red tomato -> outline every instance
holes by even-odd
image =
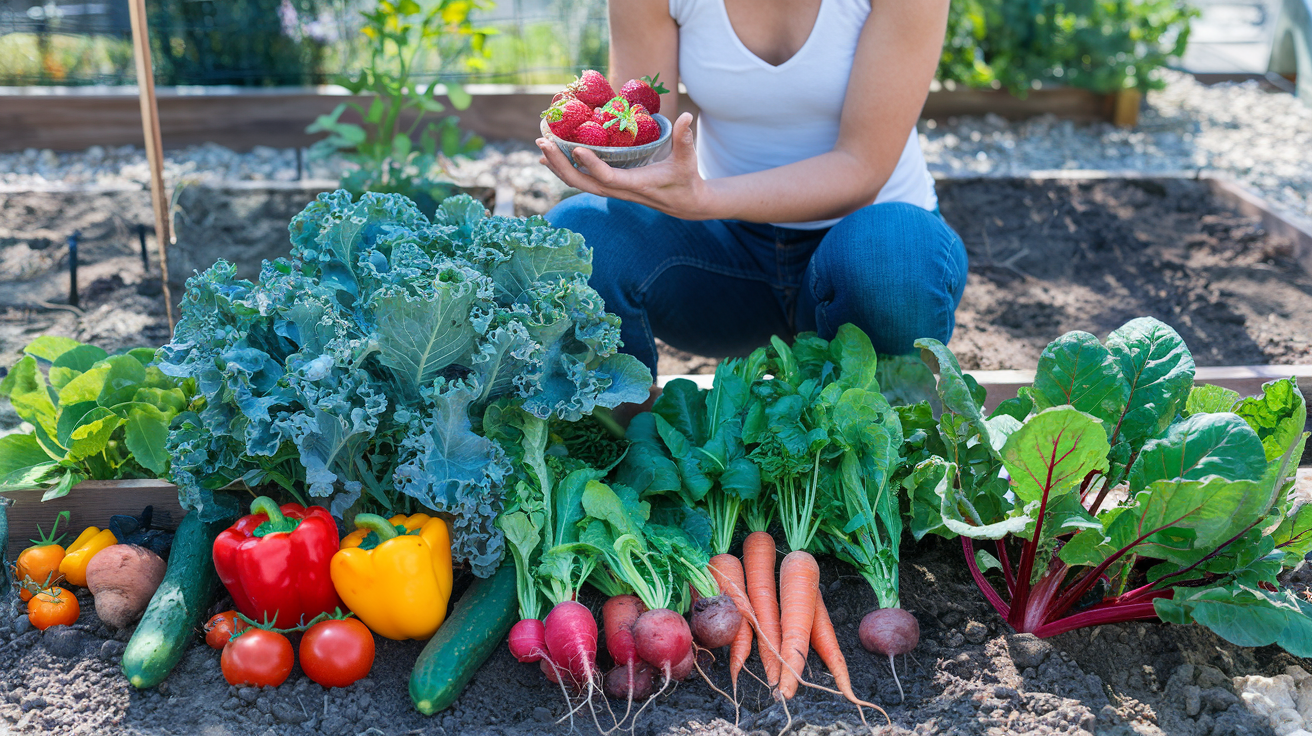
[[[294,658],[292,645],[284,635],[260,629],[249,629],[239,636],[233,637],[223,649],[221,657],[221,668],[226,681],[232,686],[280,686],[292,671]]]
[[[43,630],[55,625],[71,625],[76,623],[80,615],[80,606],[74,594],[61,587],[54,587],[38,593],[27,602],[28,617],[31,624],[38,629]]]
[[[370,672],[375,657],[375,645],[372,633],[364,624],[353,618],[338,620],[326,620],[312,626],[304,634],[300,643],[299,652],[302,669],[310,679],[324,687],[345,687],[363,678]]]
[[[204,625],[204,630],[207,644],[213,649],[222,650],[232,637],[234,633],[245,630],[249,626],[245,621],[236,618],[236,611],[228,610],[215,615]]]

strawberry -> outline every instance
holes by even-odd
[[[609,137],[607,131],[598,124],[592,121],[588,121],[581,124],[572,132],[572,136],[566,140],[584,145],[591,146],[607,146],[609,143]]]
[[[615,96],[613,89],[603,74],[594,70],[585,70],[576,81],[567,87],[567,91],[589,106],[594,108],[604,104]]]
[[[642,145],[656,141],[660,136],[660,127],[653,117],[645,112],[635,112],[643,107],[639,105],[635,105],[633,109],[635,111],[634,118],[636,122],[637,130],[635,145]]]
[[[567,87],[563,90],[555,94],[552,100],[552,106],[564,100],[573,99],[577,99],[574,94],[572,87]]]
[[[573,98],[567,98],[555,104],[543,113],[542,117],[548,121],[548,125],[552,133],[559,137],[565,138],[582,123],[592,119],[592,111],[585,103]]]
[[[629,147],[635,145],[638,132],[638,123],[633,111],[623,98],[616,97],[603,108],[599,108],[597,112],[609,118],[603,125],[609,135],[609,146],[616,147]]]
[[[608,129],[608,145],[612,147],[633,147],[636,143],[636,133],[630,128],[616,125]]]
[[[592,120],[596,122],[604,127],[618,116],[624,114],[630,110],[628,102],[621,97],[616,96],[601,106],[599,106],[593,111]]]
[[[660,94],[668,93],[668,91],[659,80],[659,73],[653,77],[644,77],[626,82],[622,87],[619,94],[632,104],[640,104],[652,114],[658,113],[660,108]]]

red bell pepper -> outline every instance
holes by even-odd
[[[339,548],[338,528],[329,511],[319,506],[303,507],[292,502],[279,507],[270,498],[260,496],[251,503],[252,512],[218,535],[213,545],[213,557],[217,574],[231,595],[238,611],[257,622],[272,620],[277,628],[294,627],[323,613],[332,612],[342,605],[330,577],[330,561]]]

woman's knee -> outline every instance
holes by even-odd
[[[955,309],[963,294],[967,271],[967,256],[960,238],[937,214],[906,203],[888,203],[869,206],[843,219],[829,231],[818,248],[807,276],[807,286],[814,304],[816,327],[821,333],[830,333],[844,322],[852,322],[869,332],[876,348],[885,353],[910,353],[917,338],[929,336],[946,342],[955,327]]]

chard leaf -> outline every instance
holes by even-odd
[[[1130,394],[1130,388],[1110,350],[1103,346],[1093,334],[1078,331],[1068,333],[1049,344],[1041,354],[1031,395],[1037,410],[1067,405],[1098,418],[1110,432],[1124,409]]]
[[[40,445],[32,435],[20,434],[11,434],[0,437],[0,488],[10,490],[36,488],[44,485],[58,464]]]
[[[53,360],[49,372],[50,383],[55,389],[60,389],[79,375],[89,370],[98,362],[108,357],[108,353],[101,348],[91,345],[78,345],[65,351]]]
[[[1188,415],[1207,413],[1217,413],[1234,411],[1236,405],[1240,399],[1239,393],[1230,389],[1214,385],[1206,384],[1196,386],[1191,390],[1186,403],[1184,413]]]
[[[1282,519],[1281,523],[1268,535],[1275,547],[1282,552],[1284,567],[1294,567],[1303,562],[1309,552],[1312,552],[1312,503],[1303,503]]]
[[[676,379],[665,386],[660,396],[653,405],[652,412],[669,426],[682,434],[688,443],[698,446],[704,445],[709,437],[706,403],[706,393],[699,390],[696,384],[686,379]],[[677,457],[681,456],[671,448],[672,453]]]
[[[1261,440],[1244,420],[1232,413],[1194,414],[1170,426],[1163,437],[1146,442],[1127,476],[1131,490],[1136,493],[1156,481],[1176,479],[1196,480],[1211,475],[1237,480],[1256,480],[1262,477],[1267,464]]]
[[[899,355],[897,356],[879,356],[876,375],[876,379],[881,391],[892,407],[911,406],[923,401],[929,403],[933,412],[942,412],[942,406],[936,391],[934,375],[917,355]]]
[[[1304,431],[1307,416],[1306,405],[1303,397],[1292,379],[1283,379],[1263,385],[1263,395],[1245,399],[1233,410],[1251,426],[1261,440],[1268,462],[1273,461],[1285,454],[1288,449],[1297,442]]]
[[[48,363],[52,363],[69,350],[79,347],[81,343],[68,337],[48,335],[44,335],[36,338],[23,349],[24,354]]]
[[[1249,480],[1229,480],[1215,475],[1199,480],[1158,480],[1136,495],[1132,509],[1120,515],[1109,530],[1113,545],[1122,548],[1143,537],[1145,548],[1135,553],[1169,559],[1178,559],[1190,549],[1210,550],[1266,514],[1266,496],[1259,482]]]
[[[979,423],[982,418],[982,411],[974,393],[971,383],[962,372],[955,356],[940,342],[931,338],[923,338],[916,341],[915,346],[921,349],[922,359],[932,372],[938,374],[938,392],[945,410],[960,415],[970,421]]]
[[[840,368],[840,382],[845,388],[866,390],[876,392],[881,389],[877,379],[878,361],[870,339],[866,333],[851,323],[845,323],[839,327],[829,344],[829,348],[832,359]]]
[[[1178,332],[1154,318],[1140,318],[1131,321],[1112,333],[1107,340],[1107,347],[1115,358],[1131,391],[1112,438],[1124,437],[1136,446],[1164,430],[1183,406],[1192,387],[1195,373],[1194,361]]]
[[[1211,629],[1221,637],[1238,646],[1255,647],[1277,644],[1295,656],[1305,657],[1312,656],[1312,605],[1300,599],[1291,590],[1278,593],[1241,586],[1229,586],[1190,592],[1186,589],[1177,589],[1175,598],[1159,598],[1154,601],[1156,612],[1163,621],[1184,624],[1194,621]]]
[[[1110,449],[1101,422],[1092,416],[1070,407],[1058,407],[1041,411],[1009,437],[1002,451],[1003,462],[1012,479],[1012,487],[1021,503],[1048,500],[1050,504],[1060,495],[1077,491],[1087,474],[1107,470],[1107,455]]]
[[[39,428],[49,437],[54,438],[57,434],[57,422],[58,412],[54,403],[57,399],[57,394],[48,387],[44,375],[38,370],[36,358],[28,355],[18,361],[0,383],[0,395],[8,397],[15,411],[22,420]]]
[[[125,420],[125,444],[137,462],[157,475],[162,476],[168,470],[169,457],[166,446],[171,416],[153,405],[144,403],[134,403]]]

